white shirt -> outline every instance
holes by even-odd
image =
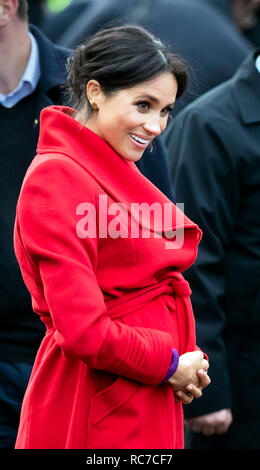
[[[260,56],[259,54],[255,62],[255,65],[259,73],[260,73]]]
[[[7,95],[0,93],[0,104],[7,108],[11,108],[25,97],[31,94],[35,89],[38,83],[41,73],[40,66],[39,51],[37,42],[34,36],[29,32],[31,43],[31,53],[22,77],[17,87],[11,92]]]

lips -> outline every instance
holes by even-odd
[[[148,139],[132,133],[130,133],[130,136],[132,141],[138,148],[142,148],[142,149],[148,146],[152,139]]]
[[[134,134],[130,134],[131,137],[138,142],[139,142],[143,144],[147,144],[151,141],[150,140],[142,138],[141,137]]]

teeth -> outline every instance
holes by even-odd
[[[141,144],[145,144],[149,143],[149,140],[145,140],[141,138],[136,136],[137,135],[131,134],[130,135],[131,137],[138,142],[143,143]]]

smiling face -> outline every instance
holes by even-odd
[[[106,96],[102,91],[98,83],[94,80],[89,81],[86,89],[88,98],[91,103],[95,102],[98,107],[87,121],[86,126],[102,138],[120,155],[126,159],[134,162],[140,159],[144,151],[152,141],[156,137],[164,131],[166,127],[169,113],[174,105],[178,86],[174,75],[168,72],[166,72],[150,80],[134,86]]]

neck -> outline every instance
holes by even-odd
[[[0,92],[6,95],[14,90],[20,82],[30,56],[31,46],[28,27],[27,23],[22,21],[15,17],[10,23],[0,30]]]

